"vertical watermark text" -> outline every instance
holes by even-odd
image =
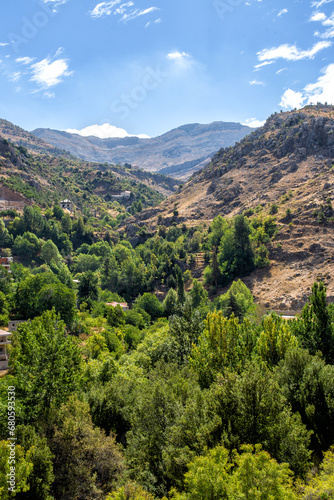
[[[8,490],[15,493],[16,489],[16,439],[15,435],[16,423],[16,411],[15,407],[16,399],[15,386],[9,386],[8,389],[7,416],[8,414],[8,444],[9,452],[7,462],[7,478]]]

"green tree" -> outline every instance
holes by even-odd
[[[60,315],[61,319],[69,326],[71,325],[74,319],[76,311],[76,299],[74,291],[65,285],[60,283],[44,285],[37,297],[37,308],[40,313],[47,310],[51,310],[54,308],[56,313]]]
[[[189,293],[192,303],[192,307],[196,309],[197,308],[201,305],[206,303],[208,299],[208,294],[201,283],[196,279],[193,280],[193,285]]]
[[[49,285],[55,285],[58,281],[57,277],[51,272],[47,272],[33,276],[29,276],[21,280],[18,285],[14,297],[14,306],[13,315],[18,319],[29,319],[33,318],[42,312],[40,306],[38,298],[40,293],[44,286]]]
[[[181,305],[185,302],[185,298],[184,281],[182,272],[179,266],[176,266],[177,287],[177,290],[178,304]]]
[[[334,363],[334,338],[331,309],[327,306],[326,299],[326,287],[321,283],[315,283],[312,288],[312,293],[302,311],[301,318],[294,323],[296,335],[299,336],[303,346],[309,350],[312,355],[317,351],[321,351],[327,363]]]
[[[257,340],[255,351],[262,359],[262,360],[267,362],[269,366],[277,365],[280,360],[284,358],[287,351],[297,346],[298,344],[297,338],[294,336],[287,322],[279,316],[274,314],[263,317],[261,324],[261,332]]]
[[[9,444],[8,440],[4,441],[0,441],[0,494],[2,500],[9,500],[16,497],[12,493],[12,491],[19,493],[20,492],[27,492],[29,489],[28,478],[33,468],[33,464],[30,460],[30,457],[25,455],[24,450],[20,445],[16,445],[15,450],[15,465],[7,462],[11,460]],[[13,471],[9,468],[15,466],[15,480],[13,486],[8,482],[8,475]],[[13,491],[8,489],[14,487]]]
[[[46,264],[50,265],[51,263],[58,264],[61,262],[61,255],[60,255],[57,247],[53,242],[52,240],[47,240],[43,245],[41,250],[41,254],[40,255],[42,259]]]
[[[68,397],[78,386],[82,361],[80,351],[76,341],[65,333],[65,325],[53,311],[46,311],[42,316],[31,321],[21,324],[13,335],[10,363],[17,380],[18,395],[24,403],[25,417],[26,422],[33,421],[37,418],[52,413],[53,409],[65,401]]]
[[[162,306],[164,315],[168,317],[176,313],[177,309],[177,295],[176,291],[172,288],[170,288],[163,302]]]
[[[222,447],[216,447],[203,456],[197,457],[189,464],[189,470],[185,475],[186,494],[174,495],[175,500],[185,500],[189,497],[193,500],[219,500],[223,499],[230,500],[258,499],[263,500],[295,500],[296,496],[292,485],[291,472],[286,464],[279,464],[258,446],[245,445],[241,449],[241,453],[234,453],[231,458],[228,450]]]
[[[36,257],[40,250],[40,242],[35,234],[29,232],[25,232],[22,236],[18,235],[15,239],[13,247],[13,254],[28,259],[32,259]]]
[[[200,335],[203,329],[203,323],[199,311],[192,308],[191,299],[187,297],[184,304],[179,309],[178,313],[170,318],[169,329],[170,334],[175,341],[178,347],[177,351],[177,355],[180,363],[184,363],[188,361],[193,345],[197,343]]]
[[[298,497],[302,500],[332,500],[334,497],[334,447],[324,453],[324,457],[320,467],[319,473],[315,476],[313,471],[308,475],[306,484],[299,483],[298,493],[302,496]]]
[[[154,500],[154,497],[137,484],[132,482],[133,483],[127,483],[125,486],[118,489],[113,493],[109,494],[105,500]]]
[[[24,493],[18,493],[16,496],[17,500],[53,500],[50,494],[51,486],[54,479],[52,458],[54,458],[47,444],[46,439],[39,436],[33,426],[25,426],[21,425],[16,428],[17,443],[22,446],[26,453],[26,458],[32,463],[33,467],[28,477],[29,490]]]
[[[106,311],[107,319],[108,324],[113,327],[118,327],[124,325],[126,316],[125,313],[119,304],[116,307],[108,306]]]
[[[14,242],[12,235],[9,234],[8,229],[7,229],[3,220],[4,219],[0,219],[0,247],[4,248],[13,246],[13,240]]]
[[[162,306],[158,298],[153,294],[149,293],[145,293],[138,297],[135,302],[134,307],[137,309],[141,309],[148,313],[153,321],[162,316],[163,312],[162,310]]]
[[[91,271],[89,271],[82,274],[79,285],[78,290],[78,294],[79,304],[86,302],[91,309],[92,305],[92,302],[98,300],[98,276]]]
[[[103,500],[108,492],[113,490],[124,469],[122,454],[112,434],[107,437],[103,431],[93,425],[88,404],[79,401],[73,395],[66,404],[62,405],[56,416],[50,441],[51,450],[55,456],[54,463],[55,480],[53,484],[53,493],[57,500],[64,500],[78,498],[87,498],[99,500]]]
[[[226,231],[220,245],[218,259],[220,265],[220,269],[225,281],[229,281],[236,275],[241,276],[246,275],[254,269],[254,253],[251,245],[250,236],[251,230],[247,219],[243,215],[239,215],[234,218],[232,227]]]
[[[224,315],[229,317],[233,314],[241,320],[247,316],[251,316],[255,311],[255,306],[252,294],[245,284],[239,279],[238,281],[234,281],[226,293],[220,296],[216,302],[217,308],[222,310]]]

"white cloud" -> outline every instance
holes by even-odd
[[[72,72],[68,71],[68,61],[65,59],[59,59],[52,61],[51,57],[48,57],[36,63],[35,63],[30,66],[32,73],[31,81],[35,82],[42,88],[46,89],[56,85],[62,82],[63,77],[72,75]],[[56,55],[60,52],[58,51]]]
[[[170,52],[167,56],[168,59],[173,60],[180,60],[191,57],[190,56],[190,55],[184,52],[174,51],[175,52]]]
[[[249,82],[250,85],[254,85],[265,86],[265,83],[261,81],[253,80]]]
[[[323,102],[321,103],[327,102],[334,105],[334,64],[330,64],[322,71],[323,73],[316,82],[312,84],[308,84],[305,88],[306,96],[307,94],[308,103]]]
[[[91,17],[95,18],[99,18],[108,15],[112,14],[115,6],[121,3],[121,0],[112,0],[114,1],[107,2],[103,2],[96,5],[94,9],[90,12]]]
[[[102,125],[92,125],[84,128],[80,130],[74,129],[69,129],[65,130],[66,132],[79,135],[84,137],[93,136],[103,139],[112,138],[139,137],[143,139],[150,138],[150,136],[144,134],[134,135],[128,134],[127,130],[105,123]]]
[[[252,128],[257,128],[262,126],[265,124],[265,120],[261,121],[255,118],[252,118],[245,120],[245,122],[241,124],[243,125],[248,126]]]
[[[112,15],[119,16],[121,22],[126,23],[136,18],[150,14],[160,9],[156,8],[158,7],[151,6],[147,8],[143,9],[136,8],[134,2],[130,1],[123,3],[122,4],[122,0],[112,0],[108,2],[102,2],[96,5],[94,9],[90,11],[90,15],[93,19],[97,19],[106,16]],[[146,26],[149,24],[148,22]]]
[[[322,41],[316,43],[311,49],[307,50],[301,50],[295,45],[282,44],[282,45],[268,49],[265,49],[257,53],[258,60],[262,62],[267,61],[271,61],[279,59],[282,59],[290,61],[296,61],[304,59],[313,59],[317,53],[331,46],[333,43],[326,41]]]
[[[9,43],[5,42],[0,42],[0,47],[4,47],[9,45]]]
[[[303,107],[302,106],[305,100],[305,98],[301,92],[296,92],[291,89],[287,89],[282,96],[280,104],[284,109],[291,109]]]
[[[289,68],[285,67],[283,68],[282,68],[277,71],[276,70],[276,75],[277,75],[287,70]]]
[[[32,63],[35,59],[36,58],[24,57],[20,57],[16,59],[15,62],[20,63],[26,65],[28,65]]]
[[[314,21],[315,22],[320,21],[324,21],[328,18],[327,17],[324,13],[318,12],[316,12],[311,16],[310,21]]]
[[[280,17],[285,14],[288,13],[288,10],[285,8],[281,10],[277,15]]]
[[[317,22],[321,22],[321,23],[325,28],[326,29],[322,32],[316,32],[315,35],[320,37],[321,38],[326,39],[333,38],[334,36],[334,13],[331,14],[331,16],[327,17],[324,13],[320,12],[316,12],[311,16],[310,21]]]
[[[285,91],[282,97],[281,106],[287,109],[296,108],[294,107],[300,108],[305,102],[309,104],[318,102],[334,104],[334,64],[331,64],[322,70],[322,74],[315,83],[306,85],[301,92],[296,92],[290,89]]]

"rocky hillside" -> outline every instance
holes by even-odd
[[[322,279],[328,286],[328,294],[334,301],[334,165],[334,106],[307,106],[301,110],[271,115],[263,127],[258,129],[233,147],[221,149],[206,168],[192,177],[179,193],[173,195],[156,209],[151,209],[138,215],[137,223],[152,227],[159,223],[169,225],[174,222],[194,225],[208,223],[219,214],[229,217],[241,213],[267,216],[271,214],[276,217],[280,231],[271,245],[271,264],[269,268],[258,270],[245,280],[259,302],[266,307],[278,310],[297,310],[304,304],[311,285],[316,280]]]
[[[57,147],[70,152],[74,155],[87,161],[129,164],[135,165],[145,170],[170,175],[179,179],[185,179],[208,163],[215,152],[222,147],[231,146],[254,130],[239,123],[214,122],[208,125],[194,124],[185,125],[177,128],[158,137],[149,139],[140,139],[136,137],[105,139],[100,139],[96,137],[83,137],[79,135],[50,129],[38,129],[31,132],[37,137]]]
[[[33,153],[42,154],[46,154],[57,157],[73,158],[71,154],[67,151],[65,151],[49,144],[23,129],[6,120],[0,119],[0,136],[1,136],[17,146],[21,146],[27,149]]]
[[[158,204],[178,187],[178,181],[169,177],[120,166],[84,162],[77,159],[33,153],[23,146],[16,146],[6,139],[0,136],[0,188],[3,187],[7,189],[1,189],[0,204],[2,208],[10,206],[10,202],[15,201],[15,193],[23,196],[25,201],[30,200],[43,206],[49,206],[53,203],[58,203],[61,198],[70,198],[77,208],[96,212],[97,210],[112,211],[115,199],[124,212],[134,203],[140,202],[144,208]],[[117,197],[124,191],[130,191],[129,197],[124,199]]]

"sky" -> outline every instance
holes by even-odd
[[[110,0],[12,0],[1,5],[0,37],[0,116],[29,131],[39,127],[76,131],[84,135],[107,137],[134,135],[155,137],[186,123],[210,123],[214,121],[229,121],[258,126],[275,111],[299,108],[309,103],[324,102],[334,104],[334,0]]]

